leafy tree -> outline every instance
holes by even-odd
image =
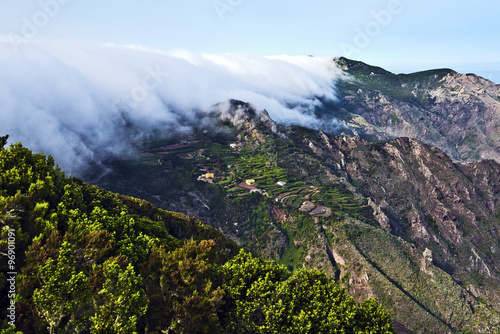
[[[288,278],[290,274],[283,266],[278,266],[271,262],[254,257],[249,253],[241,249],[239,254],[229,261],[223,266],[224,282],[223,286],[229,297],[232,303],[228,317],[225,324],[228,331],[232,333],[241,332],[253,332],[261,321],[263,316],[259,308],[259,302],[269,295],[278,282],[282,281]],[[256,300],[251,292],[252,288],[256,290],[256,284],[260,286],[267,286],[267,291],[259,291],[265,295],[259,296]]]
[[[368,298],[361,303],[356,314],[356,332],[361,333],[375,334],[378,333],[392,333],[394,330],[391,319],[390,313],[384,309],[382,307],[375,298]]]
[[[198,243],[191,239],[181,247],[168,253],[162,248],[153,248],[148,263],[141,269],[144,273],[147,292],[152,297],[151,302],[155,305],[148,314],[148,327],[159,331],[170,329],[177,333],[221,332],[219,313],[224,303],[224,292],[219,285],[221,280],[217,265],[217,254],[214,248],[215,242],[211,240],[205,240]],[[159,310],[164,317],[157,316]]]
[[[0,332],[2,334],[24,334],[20,331],[17,331],[15,326],[9,326],[8,328],[4,329]]]
[[[224,276],[224,288],[234,300],[244,299],[253,283],[267,275],[274,281],[280,281],[288,278],[291,274],[282,266],[276,265],[270,261],[265,261],[259,258],[254,257],[249,253],[242,249],[239,254],[225,264],[223,268]]]
[[[154,246],[158,244],[158,238],[144,234],[136,229],[136,219],[130,215],[123,211],[118,218],[112,220],[113,226],[108,230],[111,230],[115,238],[120,254],[124,254],[129,258],[131,262],[136,263],[141,262],[146,260],[150,250]]]
[[[225,265],[225,288],[233,299],[233,305],[227,328],[230,333],[376,333],[390,333],[394,332],[389,314],[381,308],[375,299],[368,300],[360,306],[329,276],[325,273],[317,270],[307,270],[303,269],[291,276],[286,274],[283,267],[276,266],[271,263],[254,258],[243,250],[239,255]]]
[[[4,147],[6,144],[8,140],[9,135],[4,135],[6,136],[0,136],[0,149],[4,148]]]
[[[38,275],[39,270],[47,261],[50,257],[53,261],[57,261],[63,240],[57,232],[52,232],[46,239],[41,235],[33,239],[31,244],[25,252],[25,264],[22,268],[18,269],[20,272],[16,279],[16,311],[18,320],[17,324],[20,330],[26,333],[44,333],[47,326],[46,320],[40,316],[36,306],[33,304],[33,295],[35,290],[41,287]]]
[[[89,316],[88,309],[89,293],[87,276],[82,272],[77,273],[75,267],[75,262],[73,252],[68,242],[63,242],[59,251],[57,262],[50,258],[38,269],[38,278],[41,287],[35,290],[33,296],[33,301],[39,314],[44,318],[48,325],[49,333],[55,333],[58,328],[65,327],[66,331],[75,332],[80,332],[83,328]],[[64,318],[68,319],[65,326],[62,326]]]
[[[102,272],[105,280],[103,286],[94,302],[97,306],[94,314],[91,318],[92,323],[91,328],[91,333],[136,333],[136,326],[138,318],[146,312],[148,305],[148,300],[142,286],[142,280],[141,276],[136,274],[132,264],[128,264],[125,269],[122,269],[116,258],[105,261],[102,267]]]
[[[28,149],[24,147],[19,143],[11,144],[8,149],[4,149],[0,150],[0,195],[7,196],[13,196],[18,192],[27,193],[32,183],[36,183],[37,180],[43,180],[47,176],[51,176],[53,184],[57,187],[62,186],[60,182],[66,182],[64,173],[60,171],[60,169],[54,165],[54,159],[50,156],[46,157],[43,153],[34,154]]]

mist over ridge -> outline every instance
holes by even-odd
[[[184,50],[160,51],[134,45],[125,46],[107,45],[96,47],[71,46],[55,42],[32,42],[16,54],[9,42],[0,40],[0,134],[10,134],[10,142],[20,141],[34,150],[53,155],[57,163],[69,173],[76,173],[90,161],[128,150],[130,143],[152,132],[188,129],[197,122],[197,115],[210,112],[215,103],[235,99],[251,102],[258,110],[266,109],[275,121],[285,124],[298,124],[313,127],[317,121],[312,111],[322,103],[317,99],[336,101],[335,82],[343,74],[333,61],[333,57],[283,56],[260,57],[235,54],[201,54]]]

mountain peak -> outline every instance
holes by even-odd
[[[361,61],[352,60],[344,57],[340,57],[335,59],[334,58],[335,63],[343,70],[353,75],[356,74],[377,74],[392,75],[396,75],[380,67],[373,66],[365,63]]]
[[[258,110],[253,104],[239,100],[231,99],[217,104],[213,107],[213,111],[210,113],[211,117],[216,117],[223,122],[229,122],[237,128],[241,128],[245,124],[251,123],[251,128],[262,124],[273,132],[277,133],[277,125],[271,118],[266,109]]]

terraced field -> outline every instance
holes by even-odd
[[[298,209],[302,207],[305,201],[309,201],[313,205],[306,211],[311,215],[323,217],[331,216],[333,212],[337,214],[344,213],[353,217],[359,216],[367,209],[367,205],[356,198],[340,184],[333,184],[328,187],[321,187],[309,185],[283,168],[278,167],[271,157],[252,150],[240,143],[231,148],[230,143],[215,143],[203,137],[203,133],[184,134],[181,141],[177,138],[166,140],[144,142],[142,146],[138,149],[139,153],[122,158],[122,163],[144,165],[158,165],[166,169],[182,160],[191,171],[191,175],[199,180],[221,185],[226,189],[227,196],[232,197],[247,196],[256,191],[272,199],[293,209]],[[214,173],[213,177],[207,178],[203,176],[209,173]],[[251,185],[246,185],[246,180],[255,180]]]

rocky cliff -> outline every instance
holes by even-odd
[[[349,113],[347,120],[359,135],[369,139],[384,140],[402,137],[414,138],[439,148],[456,161],[469,162],[490,159],[500,162],[500,86],[492,82],[472,74],[461,74],[449,69],[433,70],[409,74],[394,74],[377,67],[344,58],[335,59],[338,66],[347,73],[347,77],[338,82],[340,102],[331,108],[337,112]]]

